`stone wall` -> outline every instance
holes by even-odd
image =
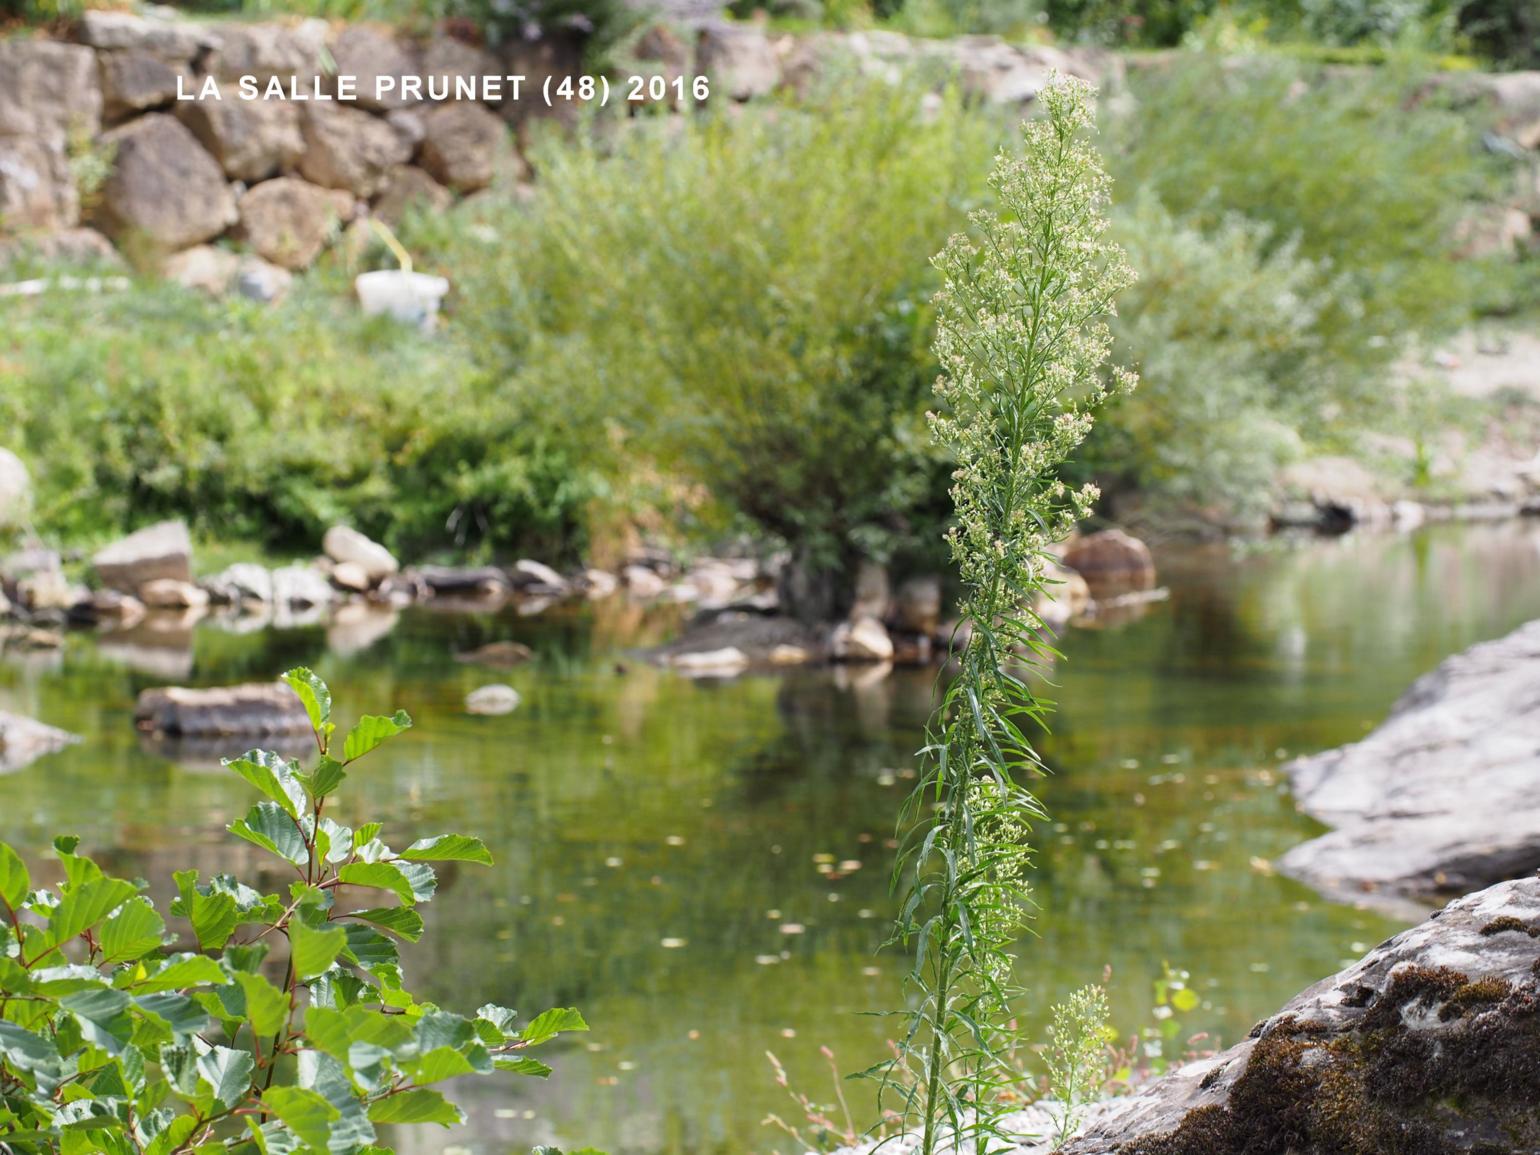
[[[546,78],[580,74],[581,46],[560,40],[520,43],[498,53],[446,34],[412,39],[380,27],[307,21],[259,24],[186,21],[157,8],[151,17],[111,11],[87,12],[68,41],[29,37],[0,40],[0,259],[21,242],[53,257],[115,257],[119,249],[185,283],[220,292],[236,282],[258,297],[280,293],[291,272],[307,266],[348,227],[373,216],[391,224],[413,203],[440,209],[493,185],[517,184],[531,175],[520,153],[530,119],[557,114],[537,98]],[[1108,53],[1014,46],[986,36],[927,42],[885,32],[772,36],[756,26],[709,22],[686,34],[658,26],[641,35],[627,64],[629,74],[710,78],[710,101],[748,101],[787,86],[802,89],[820,80],[839,56],[866,72],[892,76],[913,65],[939,79],[954,78],[972,99],[1008,107],[1029,104],[1054,68],[1116,86],[1124,62]],[[1493,129],[1515,148],[1540,148],[1540,73],[1458,78],[1462,93],[1489,106]],[[374,78],[412,76],[447,80],[500,75],[524,76],[523,99],[436,103],[375,92]],[[1540,175],[1530,174],[1534,187],[1470,226],[1472,250],[1526,243],[1540,208]],[[356,101],[239,100],[241,77],[325,95],[340,74],[358,77]]]

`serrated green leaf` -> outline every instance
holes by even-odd
[[[438,1047],[426,1052],[417,1059],[405,1065],[412,1082],[418,1085],[427,1085],[450,1078],[474,1074],[485,1074],[492,1070],[490,1058],[485,1048],[477,1043],[463,1049],[451,1047]]]
[[[305,866],[309,860],[309,850],[296,821],[277,804],[272,802],[261,802],[253,806],[244,819],[233,821],[229,827],[230,832],[277,855],[296,866]]]
[[[330,722],[332,702],[330,691],[326,684],[308,668],[298,666],[282,675],[282,679],[297,695],[305,708],[313,729],[323,737],[323,751],[327,739],[334,728]]]
[[[421,863],[379,862],[355,862],[342,867],[337,875],[343,883],[393,891],[403,903],[410,905],[431,898],[436,888],[436,878],[431,868]]]
[[[92,879],[73,889],[63,897],[52,913],[49,924],[49,941],[56,945],[66,942],[92,927],[124,902],[136,895],[137,887],[124,880],[101,877]]]
[[[537,1016],[521,1033],[521,1037],[527,1045],[538,1045],[564,1032],[581,1032],[589,1029],[581,1014],[575,1008],[554,1008]]]
[[[62,1069],[62,1060],[58,1049],[51,1040],[28,1030],[13,1022],[0,1019],[0,1059],[16,1070],[33,1072],[42,1075],[57,1075]]]
[[[99,938],[104,963],[111,964],[134,961],[160,947],[165,930],[164,921],[147,898],[137,897],[127,902],[103,924]]]
[[[197,1057],[197,1069],[199,1077],[210,1086],[215,1099],[228,1108],[234,1108],[240,1104],[250,1089],[251,1077],[254,1070],[254,1058],[250,1053],[214,1045]]]
[[[364,715],[347,734],[344,745],[344,760],[351,762],[373,750],[386,740],[403,732],[412,726],[412,721],[405,711],[399,710],[391,717]]]
[[[251,1025],[254,1034],[263,1038],[274,1035],[288,1022],[290,1005],[288,996],[261,975],[238,973],[234,977],[244,996],[244,1017]]]
[[[179,913],[190,922],[199,944],[206,949],[221,950],[237,925],[237,905],[231,894],[212,892],[204,896],[196,888],[197,870],[174,872],[173,877],[179,891],[179,901],[173,905],[173,913]]]
[[[297,817],[304,809],[306,794],[296,777],[297,765],[272,751],[254,749],[239,758],[223,760],[223,765],[239,775],[292,818]]]
[[[299,775],[300,782],[313,800],[322,798],[334,792],[347,777],[342,763],[329,756],[321,756],[313,772]]]
[[[169,957],[143,977],[131,980],[128,987],[136,994],[181,990],[204,985],[220,985],[230,982],[229,978],[217,960],[206,956],[190,953],[183,953]]]
[[[195,999],[183,994],[168,991],[134,996],[134,1005],[142,1012],[163,1023],[176,1039],[182,1040],[205,1029],[211,1016]]]
[[[113,1055],[120,1052],[132,1035],[134,1024],[126,1012],[130,1004],[130,997],[122,991],[101,988],[63,996],[59,1001],[60,1008],[76,1017],[83,1039]]]
[[[530,1057],[498,1058],[494,1060],[494,1069],[505,1071],[529,1077],[546,1078],[552,1073],[552,1068],[536,1059]]]
[[[457,1125],[463,1121],[463,1113],[438,1092],[430,1090],[411,1090],[377,1101],[370,1106],[369,1117],[372,1122],[379,1123],[414,1124],[435,1123],[448,1127]]]
[[[484,865],[492,865],[493,859],[480,839],[459,834],[450,834],[415,841],[399,857],[411,861],[466,861]]]
[[[30,876],[24,862],[16,851],[8,844],[0,841],[0,898],[11,911],[21,906],[31,888]]]
[[[261,1103],[307,1146],[323,1150],[328,1147],[332,1122],[339,1117],[339,1111],[316,1091],[290,1086],[275,1086],[263,1091]]]
[[[328,969],[346,945],[346,934],[343,927],[313,928],[302,921],[296,920],[289,924],[289,936],[291,944],[291,960],[297,978],[302,982],[320,975]]]
[[[410,942],[418,942],[424,931],[424,924],[420,914],[408,907],[387,907],[351,911],[346,917],[360,919],[381,927]]]

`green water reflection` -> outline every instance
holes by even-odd
[[[550,1084],[481,1081],[462,1090],[473,1123],[466,1132],[403,1138],[402,1151],[524,1152],[534,1142],[590,1143],[614,1153],[788,1150],[759,1120],[788,1107],[762,1056],[770,1048],[813,1090],[827,1043],[852,1070],[881,1056],[882,1022],[856,1013],[895,1004],[903,962],[874,952],[890,915],[886,842],[929,702],[931,675],[811,674],[695,683],[645,667],[628,651],[664,636],[672,621],[615,602],[534,616],[410,613],[366,647],[369,626],[230,633],[204,626],[164,651],[199,685],[266,677],[294,663],[313,663],[333,685],[342,714],[404,706],[419,726],[353,777],[339,818],[368,814],[401,831],[463,830],[484,836],[498,858],[496,868],[449,870],[428,913],[433,931],[408,962],[417,983],[449,1006],[578,1004],[595,1028],[590,1043],[559,1052]],[[1164,550],[1159,559],[1171,600],[1116,628],[1072,631],[1062,642],[1056,732],[1043,746],[1055,774],[1041,789],[1057,824],[1040,832],[1041,939],[1026,950],[1022,975],[1043,1006],[1111,966],[1116,1019],[1126,1031],[1149,1021],[1150,987],[1164,960],[1191,969],[1206,1000],[1191,1024],[1232,1041],[1287,997],[1397,928],[1381,917],[1326,902],[1265,866],[1316,828],[1294,813],[1276,768],[1285,756],[1355,739],[1410,682],[1449,653],[1540,615],[1540,525],[1510,524],[1232,551],[1226,548]],[[73,634],[63,655],[0,664],[0,703],[85,735],[85,743],[5,778],[0,786],[0,836],[40,852],[55,831],[73,831],[122,869],[161,882],[190,859],[208,869],[234,848],[220,824],[246,805],[245,790],[201,761],[141,748],[130,719],[136,692],[165,680],[123,664],[147,651]],[[538,660],[505,676],[454,663],[453,653],[502,637],[528,642]],[[525,701],[505,718],[467,717],[459,706],[467,689],[506,677]]]

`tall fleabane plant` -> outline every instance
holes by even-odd
[[[956,511],[949,543],[962,583],[959,669],[932,719],[920,779],[900,818],[905,837],[894,878],[908,887],[894,938],[915,953],[910,983],[917,997],[893,1061],[881,1072],[926,1155],[971,1140],[979,1152],[1000,1150],[1001,1087],[1021,1077],[1006,1061],[1019,991],[1014,982],[1012,947],[1031,912],[1029,827],[1045,813],[1025,782],[1042,769],[1026,731],[1044,722],[1047,706],[1024,680],[1032,663],[1051,653],[1042,622],[1030,607],[1047,584],[1048,549],[1091,510],[1095,488],[1067,489],[1058,470],[1087,435],[1095,412],[1112,393],[1133,388],[1134,374],[1107,366],[1115,295],[1135,279],[1121,249],[1106,240],[1109,180],[1087,136],[1094,124],[1092,88],[1079,80],[1057,77],[1040,95],[1045,115],[1024,125],[1020,153],[999,155],[990,179],[998,208],[972,215],[973,235],[953,237],[935,262],[942,274],[935,349],[943,371],[936,390],[943,409],[932,417],[933,434],[957,461],[951,491]]]

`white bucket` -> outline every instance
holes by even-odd
[[[448,280],[442,277],[396,270],[382,270],[361,274],[355,280],[355,288],[364,312],[369,315],[387,314],[404,323],[415,324],[425,330],[432,330],[435,326],[440,304],[450,287]]]

